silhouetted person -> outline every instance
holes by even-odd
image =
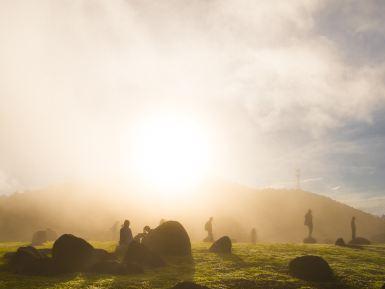
[[[251,233],[251,242],[252,244],[256,244],[257,238],[257,233],[255,228],[252,228]]]
[[[143,229],[143,232],[136,235],[134,239],[136,241],[140,243],[144,241],[143,240],[149,235],[152,230],[149,226],[146,225]]]
[[[352,236],[352,240],[355,240],[356,238],[356,228],[355,217],[353,216],[351,220],[351,226]]]
[[[213,242],[214,240],[212,226],[213,217],[209,217],[211,218],[206,222],[205,226],[205,230],[206,230],[208,234],[206,238],[205,237],[204,241],[209,242]]]
[[[305,220],[304,225],[307,226],[309,231],[308,238],[312,238],[313,226],[313,220],[312,211],[309,209],[305,216]]]
[[[132,232],[129,226],[130,226],[130,221],[126,220],[125,220],[123,225],[121,229],[120,230],[120,236],[119,245],[122,246],[129,245],[130,243],[133,239]]]

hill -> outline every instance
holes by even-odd
[[[214,233],[217,237],[226,234],[238,241],[248,241],[251,228],[256,227],[259,242],[301,242],[307,231],[303,223],[304,215],[309,208],[313,209],[314,221],[314,236],[321,242],[333,242],[337,237],[350,238],[350,218],[356,216],[358,235],[371,239],[385,233],[385,221],[380,218],[353,208],[326,197],[308,192],[296,190],[281,190],[271,189],[257,190],[236,184],[221,182],[209,182],[191,192],[182,192],[166,194],[132,186],[116,187],[66,185],[48,188],[43,190],[18,193],[0,198],[0,241],[28,241],[36,230],[51,228],[60,233],[70,232],[89,239],[98,240],[108,240],[117,238],[116,233],[111,230],[113,224],[126,218],[131,220],[134,233],[140,232],[144,225],[156,226],[161,218],[180,220],[186,227],[193,240],[202,240],[205,235],[203,226],[208,217],[214,216]]]

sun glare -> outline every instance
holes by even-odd
[[[134,168],[144,182],[149,185],[154,186],[158,189],[162,189],[166,190],[170,193],[176,190],[187,189],[199,184],[208,171],[209,165],[209,143],[206,135],[202,127],[191,120],[168,118],[153,119],[145,121],[138,126],[135,131],[133,150]]]

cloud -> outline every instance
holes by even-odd
[[[385,34],[384,28],[385,21],[382,16],[385,11],[385,2],[377,0],[361,1],[350,0],[348,1],[323,1],[323,7],[317,12],[316,16],[319,20],[317,27],[317,32],[327,37],[335,42],[339,49],[343,51],[346,59],[351,65],[365,66],[370,65],[375,65],[385,60],[384,46]]]
[[[5,170],[28,186],[32,183],[42,184],[68,178],[74,175],[116,173],[120,164],[122,139],[129,135],[130,125],[145,115],[157,112],[179,112],[201,120],[210,127],[217,144],[217,173],[239,181],[262,186],[275,183],[277,179],[291,179],[295,167],[303,168],[305,178],[319,176],[323,178],[322,182],[309,182],[309,188],[320,191],[345,182],[355,167],[373,167],[362,157],[361,163],[350,164],[341,178],[335,177],[346,164],[348,156],[359,154],[367,147],[344,134],[350,127],[364,124],[360,132],[376,123],[376,114],[384,109],[384,61],[381,40],[384,35],[382,11],[384,6],[380,1],[368,1],[363,4],[357,1],[254,1],[250,0],[146,1],[125,0],[119,1],[39,1],[5,0],[0,5],[0,118],[0,159]]]

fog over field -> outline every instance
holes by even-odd
[[[118,240],[118,230],[124,219],[130,219],[134,235],[140,233],[146,224],[155,229],[161,220],[179,220],[185,227],[194,242],[201,241],[207,236],[203,226],[210,216],[214,216],[213,229],[215,239],[226,234],[237,242],[250,242],[252,228],[257,229],[257,242],[301,242],[307,235],[307,229],[304,225],[304,216],[308,209],[312,207],[314,220],[314,235],[320,243],[334,243],[335,239],[342,237],[348,241],[351,236],[350,222],[352,215],[357,218],[357,235],[379,242],[385,242],[385,221],[322,196],[302,191],[277,189],[257,190],[231,183],[220,181],[210,181],[194,189],[193,194],[187,190],[180,191],[174,196],[147,188],[130,185],[122,187],[67,185],[52,187],[45,190],[27,192],[0,199],[0,241],[30,241],[34,232],[48,228],[54,229],[58,234],[69,232],[91,240]],[[118,224],[113,233],[112,227],[118,220]]]

